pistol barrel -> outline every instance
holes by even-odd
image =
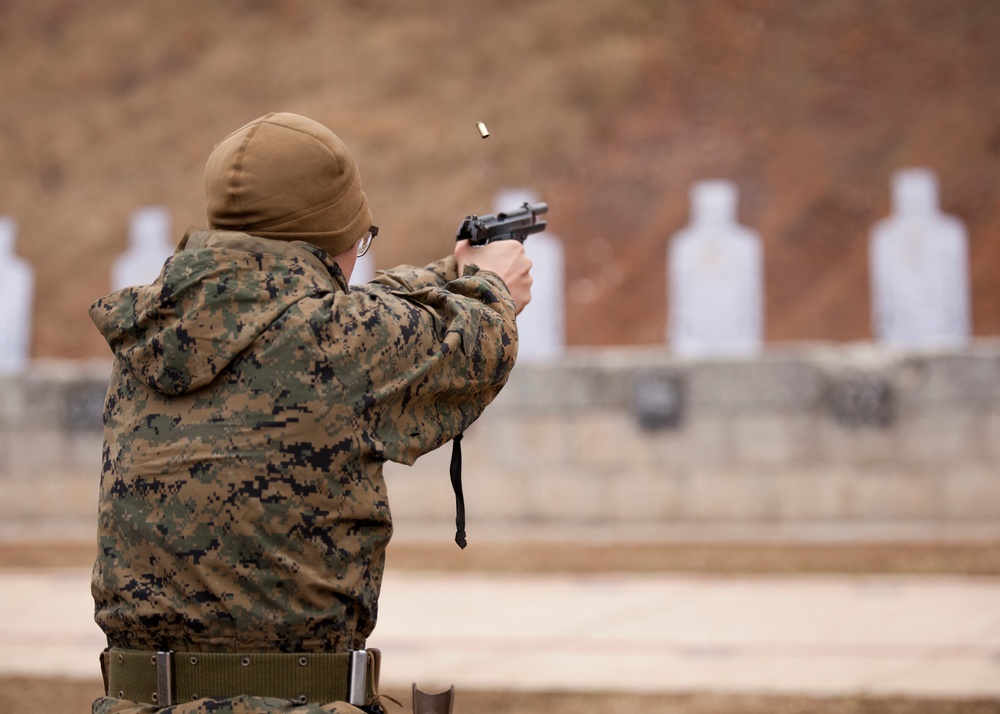
[[[475,246],[481,246],[495,240],[515,239],[523,242],[528,235],[544,231],[547,225],[545,221],[539,221],[536,216],[548,212],[548,205],[544,203],[532,203],[525,202],[522,206],[513,211],[490,214],[468,216],[461,225],[456,236],[456,240],[468,239]]]

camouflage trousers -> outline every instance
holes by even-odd
[[[206,698],[192,702],[161,708],[155,706],[107,697],[96,700],[92,707],[92,714],[367,714],[364,710],[345,702],[335,702],[321,705],[317,704],[299,704],[283,699],[243,695],[235,698],[217,699]]]

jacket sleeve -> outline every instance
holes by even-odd
[[[422,268],[404,267],[381,273],[375,281],[336,296],[330,336],[326,341],[334,369],[354,402],[361,448],[373,457],[408,464],[463,432],[482,412],[504,386],[516,359],[517,339],[514,302],[502,280],[496,274],[470,266],[458,277],[454,256]]]

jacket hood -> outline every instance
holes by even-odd
[[[122,360],[140,381],[166,395],[180,395],[205,386],[296,303],[305,298],[348,289],[343,273],[324,251],[305,243],[270,240],[229,231],[191,231],[186,235],[173,256],[166,261],[159,277],[152,284],[119,290],[95,302],[88,313],[118,359]]]

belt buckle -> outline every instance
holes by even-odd
[[[367,699],[366,685],[367,675],[367,650],[350,651],[349,670],[349,674],[348,703],[355,706],[365,706]]]
[[[157,696],[156,703],[158,707],[166,707],[174,704],[174,694],[173,651],[157,651],[155,656],[156,660],[157,680]]]

